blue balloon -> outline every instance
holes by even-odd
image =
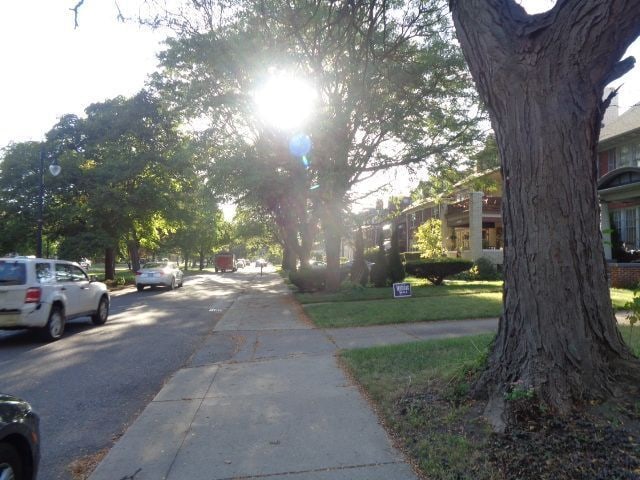
[[[290,140],[289,145],[289,149],[291,154],[298,157],[302,157],[306,156],[309,152],[311,148],[311,140],[309,136],[305,134],[295,134]]]

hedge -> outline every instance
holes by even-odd
[[[405,268],[408,274],[421,278],[425,278],[435,285],[440,285],[446,277],[454,275],[470,269],[473,265],[472,261],[457,259],[442,258],[440,259],[434,259],[414,260],[406,263]]]
[[[297,287],[299,292],[313,292],[325,289],[326,268],[320,268],[302,268],[296,271],[289,272],[289,281]]]

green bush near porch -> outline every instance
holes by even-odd
[[[468,270],[474,266],[472,261],[457,259],[446,258],[438,258],[419,260],[414,260],[406,263],[405,268],[408,273],[420,278],[426,278],[435,285],[441,285],[445,278],[461,273]]]

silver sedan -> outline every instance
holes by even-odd
[[[183,273],[175,262],[148,262],[136,273],[135,280],[137,290],[142,291],[146,285],[153,288],[157,286],[165,286],[172,290],[183,285]]]

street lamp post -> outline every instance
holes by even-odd
[[[43,223],[44,201],[45,186],[44,181],[44,147],[41,146],[40,153],[40,164],[39,175],[40,179],[39,188],[39,197],[38,220],[37,230],[36,249],[36,257],[42,258],[42,245]],[[62,169],[55,158],[54,161],[49,166],[49,171],[53,176],[57,176]]]

